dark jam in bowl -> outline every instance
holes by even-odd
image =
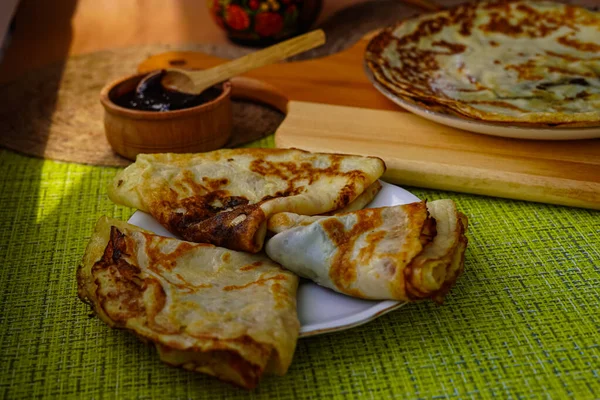
[[[222,85],[216,85],[205,90],[200,95],[191,95],[166,89],[160,83],[161,74],[149,81],[138,93],[135,89],[112,100],[117,105],[125,108],[143,111],[153,111],[160,112],[178,110],[194,107],[211,101],[219,97],[223,93]]]

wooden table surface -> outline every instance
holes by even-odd
[[[0,66],[0,81],[9,81],[31,69],[64,59],[68,56],[112,48],[117,48],[145,44],[158,44],[212,43],[233,46],[210,17],[205,0],[153,0],[135,1],[113,0],[63,0],[59,1],[37,0],[22,0],[16,12],[16,24],[13,36]],[[341,9],[365,0],[326,0],[317,24]]]

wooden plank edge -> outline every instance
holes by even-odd
[[[458,192],[551,204],[600,210],[600,184],[572,180],[560,178],[531,175],[503,171],[499,173],[494,171],[461,166],[406,160],[385,160],[388,168],[382,179],[391,183],[403,185]],[[308,144],[301,146],[286,143],[285,139],[275,133],[275,145],[279,148],[294,147],[314,152],[341,153],[340,149],[313,147]]]

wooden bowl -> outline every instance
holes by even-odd
[[[202,152],[214,150],[223,147],[230,138],[232,127],[231,83],[226,81],[223,85],[223,91],[220,96],[209,102],[190,108],[164,112],[143,111],[126,108],[115,104],[112,100],[135,89],[136,85],[146,74],[137,74],[114,81],[103,88],[100,95],[101,102],[105,110],[104,117],[104,124],[106,136],[109,143],[117,153],[129,159],[135,159],[137,154],[142,153],[172,152],[176,153],[187,152]]]

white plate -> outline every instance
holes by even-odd
[[[596,127],[576,128],[530,128],[490,122],[479,121],[432,111],[401,99],[382,85],[377,82],[369,68],[365,66],[367,75],[377,90],[404,109],[422,117],[440,124],[472,132],[495,136],[520,139],[545,140],[572,140],[600,138],[600,126]]]
[[[320,286],[307,280],[301,280],[298,292],[297,302],[298,306],[298,316],[301,324],[300,337],[304,337],[343,330],[363,324],[400,307],[406,303],[394,301],[370,301],[350,297]],[[367,207],[371,208],[404,204],[419,201],[418,197],[401,188],[381,181],[383,188]],[[158,234],[169,237],[176,237],[163,227],[150,215],[140,211],[136,211],[127,222]]]

